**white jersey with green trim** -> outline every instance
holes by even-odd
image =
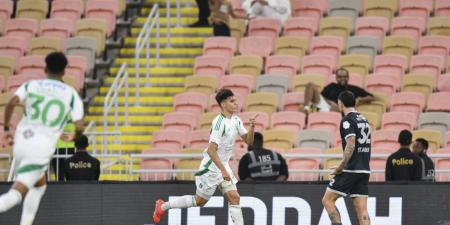
[[[240,118],[236,115],[232,115],[231,118],[226,118],[224,114],[222,113],[215,117],[212,123],[210,136],[209,143],[213,142],[218,145],[217,153],[223,165],[231,172],[231,170],[228,163],[234,152],[235,139],[247,133],[247,131],[243,123]],[[200,166],[200,170],[207,171],[219,172],[220,174],[220,169],[212,162],[210,157],[207,152],[207,148],[203,153],[204,158],[203,159]]]
[[[49,79],[43,80],[35,80],[22,84],[14,94],[19,97],[21,102],[24,102],[25,106],[24,116],[19,123],[16,131],[16,135],[22,135],[24,140],[28,140],[45,138],[46,143],[53,145],[48,148],[55,147],[57,141],[60,137],[68,120],[77,121],[82,119],[84,114],[83,103],[76,90],[70,86],[61,81]]]

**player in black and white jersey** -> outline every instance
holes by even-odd
[[[350,195],[357,213],[358,220],[360,225],[370,225],[370,220],[367,209],[368,184],[370,173],[370,169],[369,165],[371,152],[371,132],[369,123],[365,117],[355,110],[356,100],[354,94],[349,91],[344,91],[339,95],[338,100],[339,110],[344,114],[340,126],[340,133],[342,141],[343,153],[343,158],[340,164],[334,170],[331,174],[336,176],[330,182],[324,195],[322,202],[329,215],[331,221],[333,225],[338,225],[342,224],[339,212],[334,204],[339,197]]]

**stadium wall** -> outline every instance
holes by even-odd
[[[193,193],[195,189],[194,184],[189,182],[153,183],[56,183],[50,184],[39,210],[35,225],[152,225],[152,214],[155,200],[160,197],[164,199],[171,197]],[[327,215],[320,203],[326,186],[324,183],[240,183],[238,187],[246,225],[330,225]],[[370,185],[369,212],[371,216],[373,225],[429,225],[450,223],[450,183],[421,183],[413,184],[401,183],[397,184],[375,183]],[[173,210],[164,218],[160,224],[167,225],[232,225],[224,199],[219,195],[215,195],[204,209],[192,208],[188,210]],[[338,200],[338,207],[340,211],[345,225],[356,225],[355,214],[350,200]],[[0,214],[0,225],[7,225],[19,224],[20,212],[21,207],[17,207],[13,210],[4,214]],[[0,192],[5,193],[11,184],[5,183],[0,183]]]

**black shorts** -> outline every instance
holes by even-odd
[[[350,173],[344,172],[331,179],[328,185],[328,190],[336,193],[340,195],[345,196],[350,195],[350,197],[359,197],[368,196],[368,183],[370,174],[362,173]]]

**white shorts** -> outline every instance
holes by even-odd
[[[319,109],[320,112],[329,112],[331,109],[331,107],[322,95],[320,95],[320,99],[319,103],[316,104],[316,105]]]
[[[222,175],[223,174],[211,171],[209,171],[199,176],[195,176],[195,181],[197,189],[196,192],[197,195],[207,200],[209,200],[214,194],[217,188],[224,194],[230,191],[237,190],[236,185],[238,181],[234,174],[229,172],[231,177],[231,181],[224,181]]]

